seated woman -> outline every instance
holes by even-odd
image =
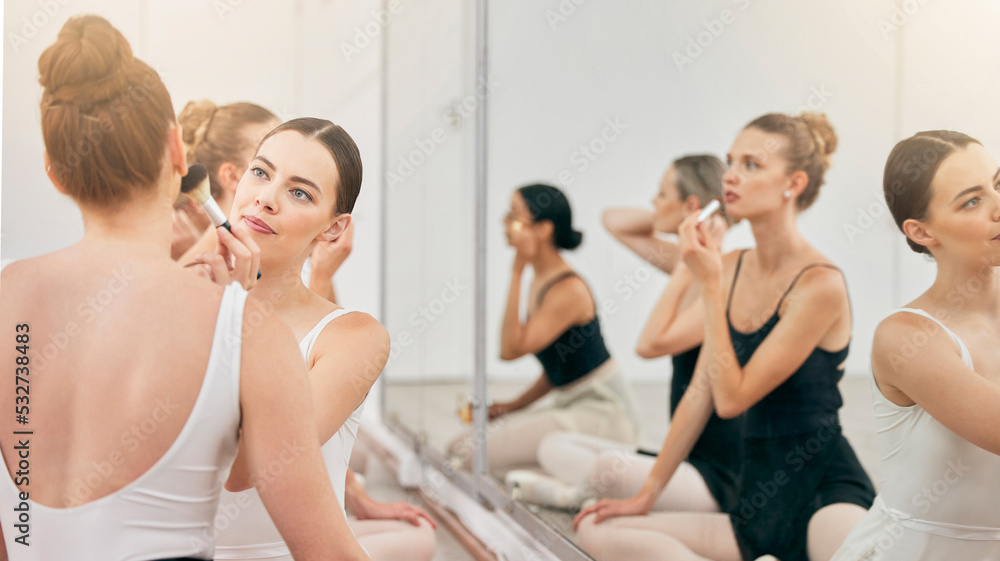
[[[8,560],[142,561],[179,558],[207,560],[213,557],[212,529],[221,488],[240,445],[246,470],[261,474],[285,453],[285,443],[296,442],[296,458],[260,494],[296,559],[367,559],[347,525],[322,462],[305,370],[288,327],[276,320],[254,325],[252,311],[258,303],[238,285],[217,286],[200,279],[170,259],[171,213],[187,163],[170,96],[156,72],[134,56],[126,39],[103,18],[86,16],[70,18],[39,60],[42,127],[49,178],[79,206],[84,222],[84,238],[63,250],[10,264],[2,273],[0,325],[18,343],[0,350],[6,364],[16,365],[17,384],[0,389],[4,406],[23,414],[23,424],[3,415],[0,447],[6,470],[0,485],[0,522]],[[22,529],[17,504],[30,513],[30,525]],[[251,242],[237,224],[234,235]],[[251,267],[241,258],[238,270]]]
[[[694,376],[677,409],[662,450],[643,490],[654,495],[667,481],[664,476],[691,451],[713,411],[725,419],[746,413],[743,453],[734,506],[727,514],[647,512],[651,502],[638,497],[624,501],[606,500],[584,509],[576,519],[583,547],[598,559],[676,559],[751,560],[769,554],[783,561],[828,561],[875,497],[870,481],[841,431],[838,412],[843,402],[838,389],[851,335],[851,308],[842,273],[804,239],[796,226],[799,212],[808,208],[817,198],[838,139],[824,115],[806,113],[800,116],[768,114],[751,121],[737,136],[727,158],[731,166],[722,179],[727,212],[734,220],[748,219],[757,247],[723,256],[711,223],[698,223],[691,214],[680,226],[682,257],[699,287],[704,335]]]
[[[605,346],[599,323],[597,306],[586,284],[560,255],[560,250],[577,248],[583,235],[572,228],[571,208],[564,194],[553,186],[532,184],[519,189],[512,195],[510,211],[504,220],[508,242],[516,251],[501,333],[501,359],[513,360],[530,353],[537,357],[544,370],[537,381],[513,401],[493,403],[488,413],[492,420],[504,419],[488,428],[487,452],[490,472],[502,479],[510,469],[537,467],[539,444],[547,434],[557,431],[570,431],[636,445],[637,429],[631,397],[617,365]],[[520,316],[522,274],[529,264],[533,272],[528,301],[528,319],[522,323]],[[451,443],[448,451],[471,465],[470,435],[463,435]],[[553,405],[529,410],[531,405],[550,392],[554,393]]]
[[[1000,559],[1000,347],[996,344],[1000,331],[1000,167],[979,142],[957,131],[925,131],[897,144],[887,160],[883,183],[887,205],[912,250],[933,257],[938,266],[936,279],[926,292],[882,321],[875,333],[872,358],[874,404],[883,479],[875,504],[847,538],[834,561],[926,561],[942,559]]]
[[[291,326],[309,370],[320,439],[330,479],[339,497],[345,497],[349,460],[368,392],[388,359],[388,337],[384,328],[369,315],[343,308],[320,297],[303,284],[300,275],[304,261],[317,243],[333,241],[346,232],[361,185],[362,171],[360,155],[354,142],[342,128],[326,120],[308,118],[291,120],[273,129],[262,141],[236,191],[229,221],[246,226],[253,241],[240,251],[253,253],[259,247],[259,281],[245,269],[239,281],[253,286],[251,293],[268,302],[265,315],[273,315]],[[245,473],[238,457],[227,489],[235,491],[252,484],[257,488],[224,494],[218,511],[227,521],[219,529],[215,559],[291,559],[290,553],[259,499],[259,493],[276,475]],[[197,271],[226,284],[231,277],[223,254],[201,254],[195,259],[203,264]],[[416,534],[433,549],[433,533]],[[429,548],[410,543],[413,554]],[[223,229],[217,231],[223,243],[230,235]],[[355,497],[355,504],[368,506],[363,497]],[[417,522],[430,528],[429,518]]]
[[[543,440],[539,450],[540,464],[545,471],[559,479],[522,476],[517,480],[522,499],[563,508],[577,507],[585,500],[598,497],[625,499],[638,495],[651,503],[650,510],[702,511],[709,512],[728,511],[733,505],[742,449],[742,416],[723,420],[713,413],[697,442],[686,459],[665,476],[666,486],[657,494],[640,492],[656,461],[656,453],[639,452],[633,447],[584,435],[568,433],[552,433]],[[714,199],[720,198],[724,165],[715,155],[685,156],[673,162],[664,174],[658,191],[653,200],[654,210],[623,208],[607,209],[604,214],[604,223],[616,238],[650,263],[673,276],[647,322],[637,347],[637,353],[647,359],[671,355],[673,367],[668,412],[672,416],[691,380],[699,353],[703,330],[698,322],[702,311],[694,305],[699,293],[699,286],[680,262],[679,244],[658,237],[657,232],[676,234],[682,220]],[[721,237],[727,231],[726,222],[719,218],[721,227],[716,230]],[[572,484],[572,490],[565,490],[563,481]]]

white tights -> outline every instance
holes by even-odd
[[[740,561],[740,554],[729,517],[725,514],[653,512],[647,515],[613,518],[595,525],[590,515],[581,522],[578,535],[581,547],[599,561],[625,559],[636,561],[659,559],[684,560]],[[838,503],[823,507],[811,517],[808,528],[807,548],[810,561],[829,561],[853,527],[865,514],[866,510],[854,504]]]
[[[604,497],[621,499],[633,497],[639,492],[655,462],[655,457],[635,453],[634,447],[586,435],[564,432],[551,432],[542,439],[538,451],[538,457],[542,470],[557,479],[545,479],[546,484],[553,485],[560,482],[580,488],[578,495],[581,500]],[[692,465],[684,462],[679,467],[652,507],[656,511],[718,512],[720,508],[701,475]],[[538,502],[539,497],[533,496],[531,487],[521,485],[522,498],[530,502]]]

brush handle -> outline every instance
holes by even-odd
[[[721,209],[721,204],[719,199],[713,199],[699,214],[696,223],[700,223],[709,218],[713,214]]]
[[[221,210],[214,198],[210,197],[202,204],[215,227],[223,226],[224,227],[231,232],[232,231],[230,223],[225,215]],[[261,273],[258,269],[257,275],[257,279],[261,279]]]
[[[213,198],[209,197],[203,204],[205,210],[215,227],[223,226],[231,231],[231,227],[226,216]]]

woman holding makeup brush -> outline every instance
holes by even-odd
[[[705,333],[693,380],[680,403],[657,462],[638,496],[622,501],[605,500],[583,510],[575,521],[584,548],[598,559],[673,559],[752,560],[770,554],[784,561],[828,561],[875,498],[872,485],[840,429],[838,411],[843,402],[836,384],[840,381],[851,335],[851,308],[842,273],[804,239],[795,224],[799,214],[816,200],[838,139],[824,115],[806,113],[799,117],[772,113],[755,119],[738,134],[728,156],[730,166],[722,181],[728,215],[749,221],[757,247],[723,255],[709,223],[698,223],[691,214],[680,226],[683,261],[700,289],[698,308]],[[665,476],[688,454],[713,410],[722,418],[732,418],[746,412],[744,450],[735,506],[726,514],[649,512],[651,503],[666,482]]]
[[[9,560],[149,561],[167,559],[208,560],[213,556],[212,528],[222,484],[241,445],[243,471],[262,474],[285,454],[286,443],[295,443],[296,459],[259,494],[297,559],[367,559],[348,528],[323,465],[305,370],[288,327],[279,321],[253,324],[251,311],[259,304],[237,285],[218,286],[192,275],[170,258],[171,211],[187,166],[181,135],[168,93],[156,72],[134,56],[124,36],[100,16],[71,17],[39,60],[42,126],[47,171],[54,186],[80,206],[85,234],[78,243],[50,254],[13,263],[1,273],[0,326],[16,343],[0,350],[4,363],[16,365],[19,381],[0,390],[4,406],[23,416],[4,415],[0,445],[6,471],[0,484],[0,526]],[[239,258],[233,272],[245,276],[255,269],[253,240],[240,224],[221,238]]]
[[[202,164],[207,168],[211,195],[227,215],[232,205],[237,186],[247,167],[259,142],[266,134],[280,123],[279,119],[267,109],[252,103],[240,102],[219,106],[209,100],[189,101],[177,117],[183,131],[183,139],[189,165]],[[196,240],[177,258],[183,265],[191,262],[196,254],[215,251],[217,238],[209,221]],[[186,195],[182,194],[179,198],[180,204],[198,205]],[[178,230],[187,231],[179,225]],[[183,216],[178,216],[178,220],[183,220]]]
[[[271,314],[291,326],[309,370],[319,434],[330,478],[338,497],[345,497],[349,461],[367,395],[388,359],[389,341],[385,329],[370,315],[340,307],[311,291],[301,280],[302,265],[318,243],[333,242],[347,231],[362,182],[362,165],[357,145],[341,127],[323,119],[301,118],[280,125],[265,136],[239,184],[229,217],[231,224],[244,226],[260,251],[261,279],[250,279],[248,271],[237,280],[252,286],[251,293],[269,304],[260,310],[264,323]],[[258,491],[269,484],[269,477],[280,477],[280,468],[264,474],[248,474],[237,457],[232,476],[218,513],[225,522],[219,526],[215,559],[292,559],[258,497]],[[428,559],[434,548],[431,519],[418,513],[411,532],[399,532],[398,524],[390,528],[406,542],[406,558]],[[202,271],[223,282],[229,282],[223,259],[213,254],[214,264],[204,259]],[[396,547],[385,540],[375,540],[375,547]]]
[[[604,225],[619,241],[649,263],[671,275],[671,279],[653,310],[639,339],[636,352],[645,359],[671,355],[672,368],[668,415],[672,416],[691,381],[699,353],[703,329],[698,322],[700,309],[689,310],[697,300],[698,286],[680,261],[679,243],[658,237],[660,232],[676,234],[683,218],[722,196],[722,177],[726,167],[717,157],[710,155],[691,155],[674,160],[663,175],[651,210],[636,208],[611,208],[604,211]],[[551,497],[569,497],[567,502],[547,505],[563,508],[579,507],[582,501],[600,497],[624,499],[637,494],[655,464],[656,456],[626,445],[585,435],[560,432],[548,435],[539,446],[539,460],[544,471],[555,476],[552,480],[535,476],[519,481],[522,500],[543,503]],[[732,506],[742,453],[743,418],[723,419],[713,414],[688,457],[666,478],[670,482],[656,498],[651,510],[725,512]],[[722,236],[728,231],[728,222],[717,217],[724,226],[713,230]],[[570,485],[573,492],[550,491]],[[508,483],[518,475],[513,472],[508,477]]]

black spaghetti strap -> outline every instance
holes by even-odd
[[[561,281],[572,276],[578,276],[574,271],[566,271],[547,282],[540,290],[536,302],[536,307],[541,305],[545,295],[552,286]]]
[[[739,255],[736,267],[734,272],[734,276],[727,303],[726,314],[727,322],[732,323],[730,317],[730,310],[737,279],[741,268],[743,256],[749,249],[742,249]]]
[[[831,264],[825,263],[814,263],[807,266],[800,270],[800,271],[786,290],[779,301],[776,310],[776,314],[780,309],[785,299],[797,283],[804,273],[811,269],[818,267],[825,267],[834,269],[843,274],[839,268]]]

